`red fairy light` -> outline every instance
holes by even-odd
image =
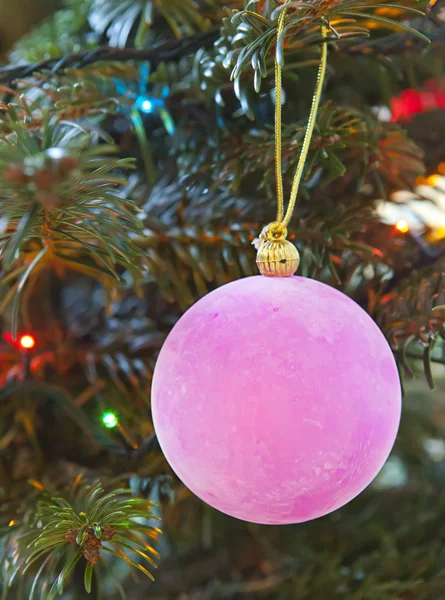
[[[22,350],[30,350],[34,348],[36,344],[36,341],[34,336],[30,334],[24,334],[19,336],[18,339],[14,340],[10,332],[6,332],[2,335],[6,342],[15,347]]]
[[[420,90],[409,89],[405,90],[398,96],[392,99],[390,105],[392,117],[391,120],[394,122],[411,120],[414,115],[431,110],[445,108],[445,86],[440,82],[433,80],[429,80]]]
[[[34,348],[35,344],[35,340],[33,336],[32,336],[28,334],[21,336],[19,344],[23,349],[28,350]]]

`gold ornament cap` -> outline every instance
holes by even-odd
[[[287,240],[287,228],[279,222],[274,222],[264,227],[259,239],[259,244],[256,262],[261,274],[268,277],[284,277],[294,275],[299,266],[300,260],[300,256],[298,250],[291,242]]]

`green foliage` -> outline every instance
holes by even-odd
[[[441,597],[443,581],[441,541],[437,533],[441,528],[445,505],[443,493],[435,486],[426,489],[414,481],[397,489],[374,490],[338,513],[336,517],[323,519],[289,528],[281,528],[272,539],[265,530],[255,526],[251,530],[256,539],[281,566],[276,575],[286,576],[283,582],[276,583],[266,596],[275,600],[313,600],[317,599],[342,600],[430,600]],[[253,596],[261,598],[261,593]]]
[[[2,311],[13,299],[12,332],[16,333],[21,293],[28,279],[47,263],[58,263],[65,266],[82,267],[100,279],[114,277],[119,280],[116,268],[121,265],[137,275],[136,262],[140,252],[131,240],[131,235],[141,232],[141,225],[133,203],[119,196],[115,188],[126,183],[122,170],[133,166],[133,160],[115,158],[117,148],[112,144],[93,144],[97,136],[72,123],[47,120],[40,130],[31,131],[17,121],[9,123],[12,133],[3,137],[0,143],[0,175],[4,182],[0,195],[2,206],[1,261],[3,269],[3,284],[9,282],[1,307]]]
[[[256,0],[251,0],[247,5],[246,10],[233,13],[232,21],[237,33],[229,32],[232,47],[226,55],[225,66],[234,65],[232,76],[237,86],[243,72],[249,67],[253,67],[255,74],[255,91],[260,91],[262,77],[266,77],[270,66],[270,51],[276,46],[276,57],[280,64],[284,65],[284,53],[292,58],[293,53],[320,41],[320,25],[326,25],[330,39],[340,43],[343,39],[360,38],[369,36],[370,27],[376,24],[382,27],[391,28],[397,27],[428,40],[425,36],[404,23],[376,12],[376,8],[390,9],[395,8],[400,10],[399,18],[411,13],[423,15],[421,11],[410,6],[390,5],[383,0],[342,0],[336,1],[316,0],[304,4],[291,2],[288,7],[277,0],[261,3]],[[287,10],[282,33],[277,42],[277,21],[282,10]]]
[[[211,186],[207,189],[204,174],[200,184],[191,185],[195,178],[191,175],[187,186],[163,182],[154,188],[147,202],[143,205],[146,236],[140,243],[147,251],[144,258],[150,280],[154,280],[166,299],[177,304],[184,310],[211,290],[232,280],[256,274],[254,241],[261,229],[261,223],[270,219],[269,200],[264,189],[258,189],[256,194],[242,196],[226,191],[220,181],[221,187]],[[307,205],[298,209],[302,217],[297,226],[292,226],[290,238],[301,250],[301,274],[342,286],[349,274],[351,256],[355,256],[358,264],[382,260],[381,253],[371,245],[357,239],[368,223],[376,222],[371,209],[356,198],[334,203],[309,200]],[[162,205],[162,217],[154,217],[159,214]]]
[[[57,461],[61,444],[79,444],[85,452],[76,450],[77,461],[89,460],[99,452],[121,455],[134,451],[120,437],[104,428],[101,417],[105,411],[115,411],[136,446],[153,433],[149,399],[149,392],[155,356],[160,349],[172,322],[177,316],[177,309],[164,301],[153,283],[145,288],[146,297],[135,298],[133,288],[121,289],[119,294],[109,293],[94,279],[83,274],[70,274],[69,278],[57,277],[54,271],[46,271],[37,281],[35,286],[21,298],[25,331],[32,331],[37,341],[36,346],[29,356],[30,363],[20,361],[20,349],[0,339],[0,354],[2,365],[0,376],[0,463],[1,486],[9,490],[19,481],[19,493],[26,478],[39,478],[46,469],[48,436],[54,434],[53,443],[59,451],[50,455]],[[55,308],[51,289],[64,289],[64,304],[59,310]],[[23,456],[32,449],[32,457],[23,465],[22,450],[15,451],[19,438],[25,447]],[[70,434],[64,432],[62,441],[57,435],[65,426],[69,427]],[[107,315],[102,314],[105,301],[108,305]],[[163,306],[162,316],[156,315],[159,306]],[[82,303],[85,297],[89,297],[88,308]],[[34,306],[40,307],[37,315]],[[130,394],[133,402],[127,402]],[[48,423],[57,423],[53,428]]]
[[[176,37],[180,37],[185,33],[190,33],[197,30],[202,30],[209,26],[209,22],[201,16],[201,8],[196,0],[93,0],[92,9],[89,16],[90,25],[99,36],[106,32],[111,46],[124,47],[134,27],[138,24],[135,41],[136,46],[140,46],[143,42],[148,31],[152,26],[157,15],[161,16],[168,25]],[[208,5],[215,6],[214,0],[205,0]]]
[[[55,495],[42,490],[34,513],[25,515],[11,522],[9,546],[16,548],[6,566],[7,583],[10,588],[23,573],[29,574],[35,565],[39,565],[38,571],[34,574],[29,595],[30,600],[37,598],[37,594],[46,600],[53,600],[58,595],[62,596],[66,585],[78,563],[85,559],[84,586],[86,593],[91,594],[93,573],[98,571],[104,553],[121,560],[153,580],[152,575],[144,563],[153,568],[157,566],[153,558],[159,558],[159,554],[149,543],[149,539],[156,540],[161,531],[149,524],[153,518],[151,502],[138,498],[131,498],[131,489],[116,489],[108,493],[100,481],[90,483],[79,475],[69,490],[64,494]]]
[[[397,124],[381,122],[372,113],[351,107],[335,106],[328,100],[321,108],[305,169],[305,187],[302,192],[308,199],[315,186],[328,187],[348,172],[355,175],[355,192],[367,183],[373,184],[379,195],[389,189],[403,189],[412,187],[417,177],[424,174],[423,152]],[[188,124],[174,140],[181,174],[205,174],[209,164],[219,160],[216,183],[224,182],[236,193],[242,193],[254,183],[255,189],[261,193],[265,190],[269,195],[274,175],[275,136],[272,126],[260,128],[253,126],[236,130],[215,133],[213,143],[208,143],[213,133],[206,128],[199,129],[199,125],[192,127]],[[290,182],[298,160],[306,128],[306,119],[299,122],[290,122],[283,127],[283,175]]]
[[[88,14],[92,0],[64,0],[65,8],[56,12],[52,18],[48,19],[38,26],[16,43],[10,54],[10,61],[15,62],[35,62],[53,57],[59,57],[65,54],[78,51],[81,47],[94,47],[94,41],[86,39],[84,33],[88,24]]]
[[[123,97],[117,91],[119,80],[138,79],[138,70],[133,64],[109,63],[101,62],[94,66],[90,66],[79,69],[68,68],[56,75],[48,70],[44,70],[16,83],[16,90],[6,88],[5,93],[13,96],[6,111],[0,115],[0,132],[6,134],[12,131],[11,126],[13,122],[19,120],[26,129],[39,130],[44,122],[44,114],[50,115],[56,120],[81,121],[83,126],[91,128],[102,119],[125,108],[134,102],[135,93],[130,86]],[[11,113],[18,116],[11,120]],[[138,84],[134,84],[135,90]]]
[[[410,363],[415,359],[421,359],[425,376],[431,389],[435,388],[431,365],[431,361],[443,364],[444,360],[445,322],[445,291],[443,283],[445,276],[443,269],[438,270],[439,264],[431,270],[427,278],[424,273],[422,278],[416,273],[405,279],[392,291],[385,293],[385,287],[382,293],[373,298],[372,304],[378,321],[388,338],[396,354],[400,366],[404,375],[410,378],[415,377]]]
[[[154,280],[168,301],[177,303],[182,310],[186,310],[198,298],[203,296],[215,285],[220,286],[234,279],[255,274],[254,261],[255,253],[251,245],[256,231],[250,225],[236,225],[222,229],[189,225],[186,229],[163,230],[158,225],[155,231],[147,231],[147,240],[142,243],[148,251],[144,260],[148,269],[150,279]]]

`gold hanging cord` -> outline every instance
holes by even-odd
[[[285,213],[284,208],[284,200],[282,166],[282,68],[276,53],[275,65],[275,149],[277,193],[277,220],[264,228],[260,236],[260,244],[258,250],[256,262],[261,274],[270,277],[284,277],[293,275],[298,269],[300,258],[297,248],[287,240],[287,227],[292,217],[316,121],[326,71],[327,59],[326,26],[322,23],[321,28],[322,43],[321,48],[321,55],[314,95],[302,148],[293,182],[288,206]],[[279,16],[277,30],[277,48],[280,43],[284,43],[284,24],[288,8],[283,7]],[[286,5],[292,0],[285,0]]]
[[[276,165],[277,199],[278,206],[277,213],[277,220],[280,224],[282,229],[286,228],[290,221],[294,210],[304,168],[310,146],[315,124],[326,71],[327,61],[326,26],[321,25],[321,34],[323,42],[321,46],[321,56],[316,85],[307,127],[299,160],[294,178],[288,208],[284,215],[284,199],[282,169],[282,68],[276,56],[275,59],[275,88],[276,92],[275,103],[275,147]],[[280,43],[280,38],[283,32],[287,9],[283,8],[279,16],[277,34],[277,42]],[[286,0],[287,4],[292,0]]]

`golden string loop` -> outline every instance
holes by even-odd
[[[258,252],[257,263],[262,274],[272,276],[292,275],[298,269],[299,259],[298,251],[293,245],[286,241],[287,227],[292,217],[295,207],[299,189],[312,138],[317,116],[327,65],[327,45],[326,40],[327,32],[325,24],[321,26],[322,41],[320,63],[307,127],[293,182],[288,207],[284,213],[284,200],[282,166],[282,68],[277,58],[277,52],[275,58],[275,162],[277,193],[277,220],[264,228],[260,237],[262,243]],[[277,28],[277,44],[283,33],[287,9],[283,8],[279,16]],[[278,244],[277,249],[278,254],[272,252],[270,244]],[[295,248],[296,254],[287,247],[288,244]],[[268,256],[271,261],[270,265],[265,265]],[[283,253],[286,245],[286,257]],[[287,268],[283,267],[287,260]],[[295,265],[295,270],[290,272]],[[292,0],[286,0],[286,4]]]

